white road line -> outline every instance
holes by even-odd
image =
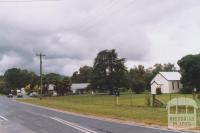
[[[69,122],[65,120],[59,119],[61,118],[53,117],[49,117],[52,119],[56,121],[71,127],[80,131],[84,133],[99,133],[95,131],[94,131],[79,125],[71,122]]]
[[[4,118],[6,117],[0,116],[0,119],[4,121],[8,121],[8,119]]]
[[[162,131],[166,131],[176,133],[195,133],[198,131],[194,131],[188,130],[190,131],[176,130],[168,129],[156,127],[151,127],[147,125],[137,124],[132,124],[120,122],[116,121],[118,122],[116,122],[111,119],[106,119],[99,117],[94,117],[90,116],[90,117],[74,113],[70,112],[66,112],[50,108],[42,106],[30,104],[31,103],[26,103],[18,102],[14,100],[16,102],[20,104],[26,105],[29,106],[38,108],[47,110],[54,111],[59,113],[63,113],[69,115],[81,117],[85,118],[89,118],[95,120],[103,121],[106,122],[110,122],[114,124],[128,125],[131,126],[139,127],[149,129],[157,130]],[[55,117],[51,117],[52,120]],[[47,118],[49,118],[48,116]]]

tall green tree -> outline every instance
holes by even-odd
[[[88,66],[84,65],[86,66],[84,66],[79,69],[79,70],[80,75],[79,73],[80,80],[81,82],[79,83],[88,83],[90,80],[93,69],[92,67]]]
[[[35,90],[34,89],[34,87],[39,84],[40,84],[40,77],[34,73],[32,73],[31,76],[30,83],[26,85],[30,85],[30,90]],[[33,91],[29,91],[31,92]]]
[[[166,63],[168,64],[164,64],[163,67],[163,71],[167,71],[168,72],[173,71],[177,71],[177,70],[174,64],[170,63]]]
[[[70,93],[71,92],[70,87],[71,89],[71,82],[69,77],[64,77],[63,79],[56,82],[55,87],[56,92],[57,90],[58,95],[61,95],[62,96]]]
[[[64,77],[62,75],[55,73],[48,73],[50,74],[46,74],[44,77],[44,83],[47,84],[55,84],[59,81],[61,81]]]
[[[180,66],[180,71],[182,75],[182,79],[181,80],[183,84],[184,88],[185,89],[186,89],[191,92],[192,92],[193,88],[197,88],[197,91],[200,91],[200,54],[196,54],[198,55],[188,55],[184,57],[178,61],[178,65]]]
[[[97,89],[104,90],[109,90],[111,95],[112,93],[113,95],[113,91],[116,89],[127,86],[124,83],[124,79],[126,79],[126,74],[127,70],[124,64],[125,63],[125,59],[123,58],[118,58],[118,55],[114,49],[110,50],[104,50],[98,53],[97,57],[95,59],[93,67],[93,70],[91,83],[92,87]]]
[[[24,87],[31,82],[31,80],[33,76],[34,75],[36,75],[32,72],[27,71],[29,70],[23,70],[16,68],[11,68],[13,69],[9,69],[5,72],[4,77],[4,79],[7,84],[9,88],[16,89],[20,89]]]
[[[91,76],[93,69],[92,67],[86,65],[82,67],[81,66],[78,73],[78,71],[74,72],[71,78],[73,84],[74,83],[86,83],[90,82]]]
[[[5,81],[3,76],[0,76],[0,92],[1,94],[5,94],[9,93],[10,90],[9,89],[7,86],[7,83]]]
[[[156,64],[152,67],[154,68],[152,72],[154,76],[160,72],[164,71],[167,72],[177,71],[177,70],[174,64],[170,63],[166,63],[168,64]]]
[[[77,71],[75,71],[72,75],[71,79],[72,83],[80,83],[80,81],[79,72]]]
[[[130,83],[131,81],[131,87],[132,91],[137,92],[135,93],[140,93],[144,92],[144,91],[148,86],[150,81],[150,77],[151,75],[147,72],[146,71],[144,66],[143,65],[139,65],[137,66],[133,67],[135,68],[130,69],[129,74],[131,79]]]

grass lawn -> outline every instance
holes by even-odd
[[[40,101],[38,98],[28,99],[20,99],[19,101],[35,104],[66,111],[76,112],[84,114],[87,114],[100,116],[125,120],[129,120],[139,122],[144,122],[148,124],[168,125],[167,124],[167,112],[166,108],[155,108],[146,106],[145,94],[133,94],[131,97],[131,93],[124,93],[120,96],[119,101],[119,105],[116,105],[116,101],[114,96],[98,94],[99,95],[76,95],[72,96],[54,97],[47,97]],[[160,95],[156,97],[166,104],[168,100],[169,102],[170,96],[168,95]],[[191,97],[192,99],[192,95],[173,94],[171,97],[173,98],[178,96],[185,97]],[[198,127],[200,127],[200,110],[198,110]]]

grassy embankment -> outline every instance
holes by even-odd
[[[166,108],[155,108],[146,106],[145,94],[134,94],[132,97],[130,93],[125,93],[119,97],[119,105],[116,105],[116,101],[114,96],[106,95],[79,95],[60,97],[49,97],[43,98],[42,102],[38,98],[28,99],[22,99],[18,101],[20,101],[34,104],[48,107],[58,109],[65,111],[77,112],[78,113],[87,114],[106,117],[119,119],[122,120],[129,120],[139,122],[143,122],[149,124],[167,125],[167,112]],[[167,103],[170,99],[169,95],[160,95],[156,97],[164,103]],[[172,98],[179,96],[192,98],[192,95],[172,94]],[[200,127],[200,116],[198,115],[198,122],[198,127]],[[197,114],[200,114],[200,110],[199,109]]]

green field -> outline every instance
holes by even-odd
[[[119,98],[119,103],[120,104],[116,105],[116,100],[115,96],[105,95],[106,94],[90,95],[78,95],[59,97],[46,97],[41,100],[41,102],[38,98],[28,99],[21,99],[20,101],[48,107],[62,110],[67,111],[76,112],[80,113],[106,117],[119,119],[122,120],[129,120],[139,122],[144,122],[148,124],[168,125],[167,124],[167,111],[165,107],[159,108],[148,107],[146,104],[146,100],[145,99],[146,95],[144,94],[135,94],[131,95],[130,93],[123,93]],[[156,97],[156,98],[166,104],[170,99],[169,95],[160,95]],[[192,98],[192,95],[174,94],[170,97],[172,98],[177,97],[188,97]],[[200,127],[200,115],[198,115],[198,127]],[[198,110],[198,114],[200,114],[200,110]]]

